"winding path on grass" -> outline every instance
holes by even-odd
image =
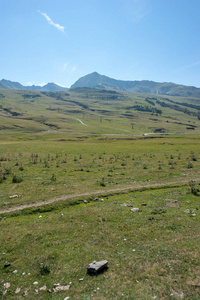
[[[88,126],[88,125],[84,123],[79,119],[76,118],[76,120],[80,122],[82,125],[87,126]]]
[[[180,180],[179,178],[179,181],[168,182],[164,183],[151,183],[153,184],[147,183],[140,183],[136,185],[131,185],[123,186],[116,188],[101,190],[94,191],[77,194],[64,195],[60,197],[51,198],[51,199],[34,203],[27,204],[15,206],[7,208],[0,210],[0,214],[12,212],[22,210],[27,208],[31,208],[44,206],[53,203],[60,201],[63,201],[76,198],[90,197],[92,196],[97,197],[103,197],[107,196],[111,194],[119,194],[143,190],[150,190],[166,188],[175,188],[188,185],[189,181],[188,179],[184,179]],[[195,181],[199,181],[200,179],[196,177]]]

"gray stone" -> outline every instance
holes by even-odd
[[[58,284],[54,284],[53,290],[54,292],[63,291],[68,291],[70,287],[70,284],[65,286],[64,285],[60,285],[58,282]]]
[[[132,208],[131,211],[134,212],[138,212],[139,210],[139,208]]]
[[[16,294],[18,294],[21,290],[21,288],[16,288],[15,293]]]
[[[185,213],[189,213],[188,214],[192,213],[192,210],[187,209],[186,208]]]
[[[108,261],[107,260],[103,260],[98,262],[95,261],[91,263],[87,266],[88,273],[95,274],[96,274],[102,271],[107,268]]]
[[[95,200],[93,201],[97,201],[101,200],[97,197],[93,199]]]

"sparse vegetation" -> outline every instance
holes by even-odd
[[[193,180],[192,179],[189,183],[189,184],[191,191],[192,194],[197,195],[199,191],[199,188],[198,190],[197,185],[195,181]]]
[[[190,114],[173,108],[175,104],[159,95],[152,96],[88,89],[74,90],[67,93],[37,93],[29,91],[25,97],[24,91],[15,92],[2,90],[0,113],[0,181],[1,185],[0,202],[0,268],[1,274],[0,299],[20,299],[27,288],[27,299],[63,299],[67,297],[74,299],[155,299],[178,299],[179,295],[183,295],[184,299],[198,299],[199,257],[199,213],[200,209],[198,184],[200,175],[199,146],[200,121],[196,117],[198,102],[189,106]],[[108,259],[108,270],[98,276],[89,277],[86,268],[89,262]],[[72,283],[66,292],[53,293],[53,285],[59,283],[64,285]],[[151,108],[151,111],[139,111],[132,107],[136,105]],[[18,208],[22,205],[30,205],[27,209],[10,212],[4,210]],[[169,97],[170,101],[186,103],[186,99]],[[187,132],[186,126],[196,126],[194,131]],[[12,283],[5,293],[4,283]],[[157,100],[171,105],[161,106]],[[152,116],[162,107],[162,113],[157,112],[158,117]],[[16,117],[11,116],[11,112],[17,112]],[[46,285],[47,290],[39,291]],[[16,294],[17,287],[22,290]],[[46,201],[46,205],[41,205],[42,201]],[[138,207],[136,212],[130,210]],[[39,206],[31,207],[34,203]],[[98,197],[98,202],[93,200]]]

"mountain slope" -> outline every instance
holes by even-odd
[[[101,75],[96,72],[92,73],[80,78],[70,87],[73,88],[81,87],[98,88],[113,89],[131,91],[131,92],[144,93],[154,94],[167,95],[175,96],[190,97],[200,98],[200,89],[195,87],[180,85],[172,83],[160,83],[152,81],[145,80],[141,81],[128,81],[118,80]]]
[[[64,91],[68,89],[63,87],[62,87],[54,83],[49,83],[43,86],[34,86],[36,85],[28,86],[24,86],[17,82],[13,82],[8,80],[2,79],[0,82],[0,88],[6,89],[10,89],[27,90],[31,90],[47,92],[50,91]]]

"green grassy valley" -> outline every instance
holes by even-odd
[[[99,89],[77,88],[61,92],[44,92],[21,90],[0,90],[0,270],[0,299],[194,299],[199,299],[200,289],[199,247],[200,173],[200,100],[196,98],[166,96]],[[87,265],[92,261],[108,260],[108,269],[96,276],[87,275]],[[55,285],[59,283],[65,290],[56,290]]]

